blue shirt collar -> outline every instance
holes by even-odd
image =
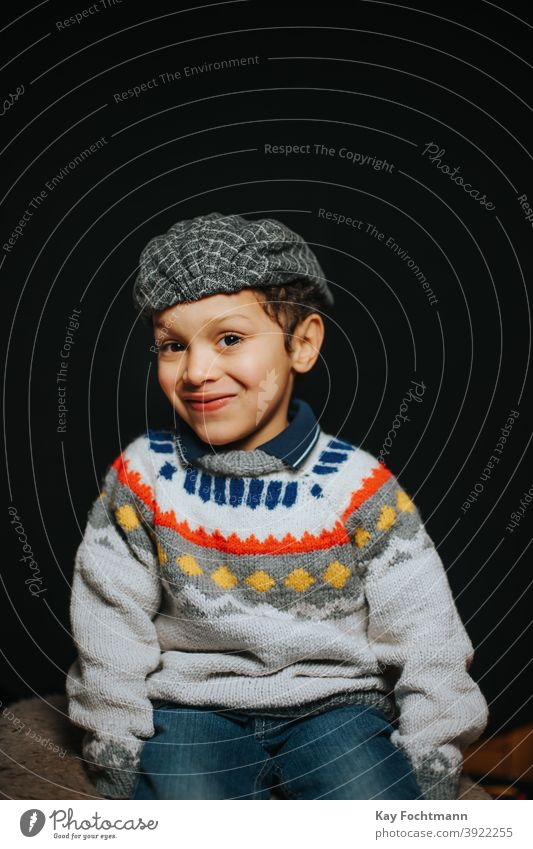
[[[292,396],[288,408],[289,425],[275,437],[256,447],[282,460],[293,469],[297,469],[308,455],[320,436],[321,429],[312,409],[306,401]],[[228,449],[224,446],[213,446],[201,440],[190,426],[178,416],[176,427],[179,438],[177,444],[183,460],[187,465],[206,453],[218,453]]]

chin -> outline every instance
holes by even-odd
[[[191,422],[191,425],[200,439],[213,445],[214,446],[222,446],[244,439],[247,434],[235,433],[228,434],[227,429],[223,427],[223,433],[217,433],[217,428],[213,427],[208,429],[200,428],[195,428]]]

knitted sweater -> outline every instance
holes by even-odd
[[[464,747],[479,736],[487,721],[486,701],[467,671],[474,653],[453,601],[443,565],[412,500],[389,469],[369,452],[323,431],[306,402],[292,398],[289,425],[277,438],[251,451],[218,450],[200,441],[184,421],[172,431],[149,431],[130,443],[106,472],[101,492],[89,512],[86,530],[75,559],[71,607],[72,630],[79,654],[66,677],[70,719],[85,730],[82,755],[100,794],[116,798],[130,798],[144,742],[154,734],[153,700],[271,715],[301,715],[352,702],[378,706],[393,719],[387,694],[393,693],[399,718],[390,740],[408,756],[426,798],[455,799]]]

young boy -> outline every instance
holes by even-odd
[[[177,223],[144,248],[133,295],[138,312],[154,327],[159,383],[177,414],[174,430],[150,430],[129,444],[108,470],[76,556],[71,608],[72,628],[79,654],[67,678],[70,718],[84,730],[83,756],[98,791],[109,798],[162,799],[267,799],[273,787],[285,799],[456,799],[463,750],[485,727],[488,707],[468,671],[473,651],[452,599],[444,568],[416,507],[391,471],[369,452],[322,430],[309,404],[293,395],[294,380],[314,367],[325,335],[322,316],[334,302],[317,259],[303,239],[279,221],[213,213]]]

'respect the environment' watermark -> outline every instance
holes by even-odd
[[[425,275],[415,261],[404,248],[399,245],[393,237],[383,232],[373,223],[324,208],[318,208],[318,217],[331,222],[338,226],[343,225],[357,230],[381,243],[401,260],[413,274],[421,285],[428,301],[432,306],[438,303],[438,299],[434,293]]]
[[[27,534],[23,525],[17,509],[13,504],[8,507],[8,512],[11,518],[11,524],[21,544],[24,553],[20,560],[32,574],[24,580],[32,596],[37,597],[48,590],[42,586],[43,580],[39,566],[35,559],[32,547],[29,542]]]
[[[60,352],[59,351],[60,363],[59,370],[56,374],[58,424],[56,429],[58,433],[66,433],[68,408],[67,403],[67,388],[68,372],[71,360],[71,355],[75,341],[75,334],[80,325],[78,320],[82,309],[74,308],[71,315],[67,319],[66,331]]]
[[[98,140],[90,145],[78,154],[64,166],[60,170],[59,172],[46,181],[43,188],[32,197],[17,224],[12,231],[8,239],[3,244],[3,249],[5,253],[10,253],[17,242],[23,235],[26,227],[31,220],[35,213],[42,205],[51,192],[75,169],[94,153],[101,149],[104,145],[108,143],[105,137],[101,136]]]
[[[499,462],[514,423],[519,415],[519,411],[511,410],[504,425],[500,430],[500,435],[496,444],[478,480],[464,502],[461,508],[464,515],[478,499],[485,489],[485,483],[489,481],[496,466]]]
[[[384,455],[388,455],[392,446],[393,438],[395,439],[397,434],[397,430],[402,426],[402,422],[411,421],[406,414],[409,408],[408,404],[414,401],[417,403],[422,403],[422,397],[426,391],[426,387],[423,381],[419,382],[412,379],[410,381],[414,386],[410,386],[406,394],[402,399],[399,411],[394,418],[390,429],[377,456],[379,462],[384,463]]]
[[[235,69],[244,66],[260,64],[260,56],[253,56],[233,57],[210,62],[205,62],[200,65],[188,65],[176,70],[162,72],[150,79],[137,84],[123,91],[114,93],[113,97],[115,104],[138,98],[143,94],[151,90],[165,86],[188,78],[195,77],[215,71]]]

